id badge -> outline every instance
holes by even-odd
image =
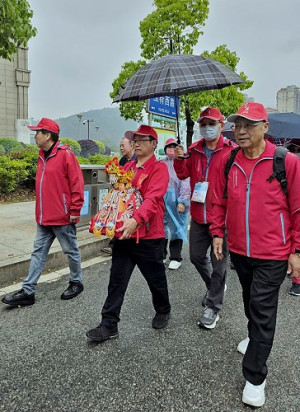
[[[193,195],[191,200],[196,202],[203,203],[205,202],[206,197],[209,183],[207,182],[199,182],[195,184]]]

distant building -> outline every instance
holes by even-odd
[[[300,114],[300,88],[294,85],[290,86],[285,87],[287,88],[281,88],[277,93],[277,110],[280,112],[292,112]]]
[[[0,58],[0,137],[7,137],[16,139],[25,143],[30,143],[30,138],[29,129],[27,129],[28,121],[28,90],[30,83],[30,72],[28,69],[28,48],[20,47],[14,60],[12,62]]]

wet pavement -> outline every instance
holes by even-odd
[[[174,411],[235,412],[253,410],[242,404],[241,397],[244,381],[241,370],[242,356],[236,350],[237,343],[246,336],[246,322],[243,312],[240,286],[235,272],[231,270],[228,277],[226,299],[220,320],[214,330],[199,329],[196,324],[202,310],[201,300],[205,291],[204,286],[195,270],[188,260],[187,251],[185,246],[183,266],[177,271],[167,271],[172,309],[172,314],[168,327],[161,331],[150,328],[154,313],[148,288],[138,270],[134,271],[124,302],[119,326],[120,338],[100,344],[89,342],[84,333],[97,325],[100,319],[100,310],[106,296],[110,263],[108,259],[84,268],[84,293],[70,301],[60,301],[60,295],[67,285],[67,274],[50,283],[40,283],[36,297],[36,304],[30,307],[12,309],[1,303],[0,310],[1,321],[0,330],[1,366],[0,411],[117,411],[170,412]],[[289,296],[290,281],[287,277],[281,289],[277,329],[273,350],[268,362],[269,370],[266,389],[266,404],[259,411],[300,412],[299,391],[300,387],[299,352],[300,330],[299,313],[300,298]]]

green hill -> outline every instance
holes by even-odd
[[[88,138],[88,124],[83,124],[84,120],[92,120],[94,121],[89,123],[89,138],[93,140],[99,140],[114,150],[118,150],[120,141],[126,130],[135,130],[137,127],[137,123],[131,120],[125,120],[121,116],[118,108],[103,108],[105,109],[91,110],[90,111],[81,113],[83,115],[80,122],[77,114],[69,116],[70,117],[56,119],[61,128],[60,137],[71,138],[77,140]],[[99,126],[98,133],[95,127]]]

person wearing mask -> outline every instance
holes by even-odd
[[[22,289],[9,297],[5,296],[1,301],[11,306],[25,306],[34,304],[37,284],[42,272],[51,246],[55,238],[57,238],[64,253],[68,255],[70,272],[68,288],[61,294],[61,299],[66,300],[72,299],[83,291],[81,261],[80,253],[77,242],[76,229],[76,224],[79,220],[81,208],[84,202],[84,184],[82,172],[75,156],[67,145],[63,145],[59,140],[59,125],[53,120],[43,117],[36,126],[27,126],[32,130],[36,131],[35,138],[36,143],[40,150],[38,158],[35,189],[36,193],[36,205],[35,210],[37,226],[37,231],[28,274],[22,285]]]
[[[118,325],[121,309],[129,281],[136,265],[139,269],[147,283],[151,292],[153,305],[156,313],[152,320],[152,328],[161,329],[166,327],[169,320],[171,308],[169,300],[168,288],[163,257],[163,246],[165,239],[163,220],[165,206],[163,199],[167,189],[169,177],[167,167],[163,162],[157,161],[154,153],[158,140],[158,135],[152,127],[143,124],[136,131],[128,131],[125,136],[134,142],[137,159],[126,164],[124,168],[126,171],[131,170],[135,173],[131,185],[140,191],[143,201],[140,207],[134,211],[133,217],[124,219],[123,224],[117,231],[122,237],[115,237],[112,258],[107,297],[102,309],[102,319],[99,325],[85,333],[89,339],[96,342],[101,342],[118,337]]]
[[[236,153],[235,157],[226,178],[225,174],[226,158],[222,159],[213,198],[213,215],[210,229],[213,236],[213,250],[217,260],[223,261],[224,228],[226,223],[230,255],[241,284],[245,315],[248,320],[248,336],[238,344],[237,350],[243,354],[242,369],[246,381],[241,400],[248,405],[259,407],[265,403],[265,388],[268,369],[266,363],[272,348],[276,323],[279,290],[288,270],[295,278],[300,279],[300,165],[296,156],[287,152],[284,159],[286,176],[283,181],[274,175],[274,159],[276,146],[264,138],[269,126],[267,114],[263,104],[250,102],[240,107],[237,113],[227,118],[235,124],[234,134],[240,149]]]
[[[173,138],[169,138],[165,144],[164,149],[166,156],[162,161],[166,164],[169,174],[169,181],[167,193],[164,197],[165,207],[164,224],[166,239],[165,238],[164,259],[165,261],[168,254],[168,242],[169,244],[169,256],[170,262],[168,267],[172,270],[178,270],[182,263],[182,251],[183,241],[187,241],[187,234],[188,216],[190,201],[190,185],[189,178],[182,180],[178,179],[173,164],[175,156],[175,149],[178,145],[177,141]]]
[[[190,210],[191,218],[189,240],[190,259],[204,281],[206,288],[206,292],[202,300],[204,310],[198,322],[198,326],[213,330],[219,318],[219,313],[223,304],[227,267],[227,261],[226,240],[224,244],[223,260],[217,260],[211,249],[212,237],[209,230],[212,220],[212,199],[217,177],[220,159],[234,148],[234,144],[223,136],[221,132],[224,125],[224,120],[219,108],[208,107],[200,113],[198,121],[200,128],[201,139],[189,146],[186,158],[181,157],[185,154],[181,144],[175,148],[174,168],[179,179],[185,179],[190,177],[191,197],[191,205]],[[207,255],[210,248],[210,256]]]

